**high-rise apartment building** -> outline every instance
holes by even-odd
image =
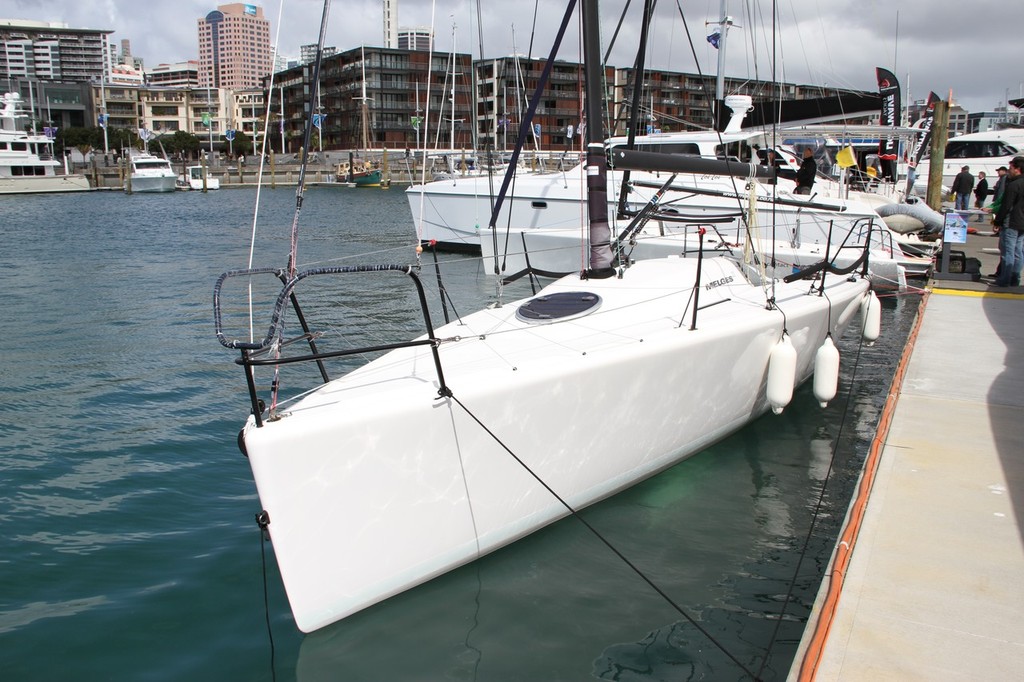
[[[260,85],[262,78],[270,73],[272,66],[269,23],[264,17],[262,8],[256,5],[240,3],[221,5],[198,21],[199,59],[199,78],[201,87],[210,87],[236,89],[252,88]]]
[[[0,19],[0,79],[6,80],[20,78],[54,80],[99,82],[104,79],[108,64],[106,35],[114,32],[109,30],[81,29],[69,28],[66,23]]]
[[[397,38],[397,48],[404,49],[422,51],[428,51],[432,48],[433,32],[429,27],[404,27],[399,30]]]

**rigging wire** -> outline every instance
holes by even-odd
[[[330,0],[324,0],[317,50],[311,77],[312,85],[308,107],[308,113],[305,124],[298,183],[296,191],[296,205],[292,225],[288,270],[288,274],[290,278],[295,276],[297,265],[297,255],[298,223],[304,197],[305,179],[308,163],[314,112],[313,102],[317,101],[319,93],[319,78],[330,8]]]
[[[265,620],[270,648],[270,661],[271,679],[276,681],[275,648],[271,624],[269,600],[266,545],[269,540],[269,516],[265,510],[255,515],[260,534],[260,544]]]
[[[291,228],[289,257],[286,271],[289,279],[295,278],[297,268],[298,224],[304,197],[305,184],[315,109],[312,103],[317,101],[319,93],[319,78],[330,8],[330,0],[324,0],[316,56],[311,76],[312,86],[307,108],[308,112],[304,126],[303,144],[300,153],[301,157],[298,181],[296,191],[296,203]],[[271,384],[271,401],[269,412],[272,418],[275,413],[280,394],[280,365],[274,365],[274,375]],[[275,354],[280,356],[283,325],[278,328],[278,338],[275,342]]]
[[[253,269],[256,235],[260,203],[261,191],[265,166],[267,143],[269,132],[270,115],[275,75],[272,69],[270,76],[263,128],[264,134],[261,146],[257,180],[255,203],[253,214],[247,269]],[[250,341],[255,340],[255,321],[252,285],[250,280],[248,287],[248,312]],[[280,0],[274,51],[272,58],[276,60],[278,47],[280,43],[280,34],[282,22],[284,0]]]
[[[843,435],[852,407],[853,388],[856,384],[858,371],[865,342],[862,333],[858,344],[842,414],[834,441],[828,467],[811,516],[811,522],[803,541],[782,607],[778,615],[767,650],[770,652],[778,638],[779,632],[786,613],[786,608],[792,601],[793,594],[802,565],[807,556],[812,538],[825,504],[825,497],[836,460],[838,445]],[[762,674],[768,661],[767,653],[758,671],[758,678]]]
[[[426,102],[423,121],[424,131],[422,155],[420,174],[420,183],[421,189],[426,183],[426,171],[428,159],[426,137],[429,129],[432,75],[433,53],[434,41],[430,40],[428,51],[428,67],[426,73]],[[425,191],[421,191],[418,218],[415,222],[417,236],[416,253],[417,266],[419,266],[422,249],[423,223],[425,212]],[[432,0],[431,5],[431,27],[435,26],[436,0]]]

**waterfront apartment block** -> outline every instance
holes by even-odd
[[[324,117],[319,130],[314,132],[312,147],[326,149],[361,149],[474,148],[475,141],[471,54],[432,54],[422,51],[368,47],[352,49],[326,58],[321,63],[319,98],[313,110]],[[272,137],[275,124],[282,130],[285,150],[293,153],[299,149],[304,124],[309,111],[308,95],[312,90],[313,64],[306,64],[276,74],[271,101]],[[284,113],[282,118],[279,111],[282,101]]]
[[[199,84],[203,87],[238,89],[250,88],[259,85],[264,77],[271,72],[273,62],[270,41],[269,21],[264,18],[262,8],[253,4],[234,3],[219,6],[198,21],[199,65]]]

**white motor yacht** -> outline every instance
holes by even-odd
[[[89,182],[84,175],[71,173],[53,156],[53,140],[47,136],[24,131],[30,116],[21,108],[21,96],[17,93],[4,93],[0,107],[0,194],[70,192],[90,190]]]
[[[130,156],[130,177],[125,187],[126,191],[148,193],[174,192],[176,188],[177,176],[171,166],[170,162],[166,159],[154,156],[146,152],[133,152]]]

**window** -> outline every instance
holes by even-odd
[[[976,141],[952,141],[947,144],[945,155],[946,159],[991,158],[1005,156],[1009,156],[1015,153],[1014,149],[1001,142],[992,140],[980,140]]]

